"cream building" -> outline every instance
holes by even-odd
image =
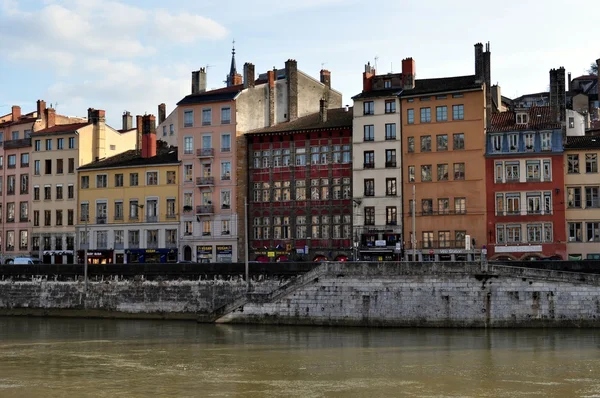
[[[74,253],[76,240],[75,229],[77,222],[77,168],[97,160],[118,154],[136,147],[137,132],[133,130],[126,133],[122,133],[105,124],[105,111],[89,109],[87,122],[51,126],[32,133],[32,150],[31,155],[32,175],[31,179],[32,193],[32,248],[38,251],[43,263],[74,263]]]
[[[177,108],[172,111],[167,117],[166,114],[166,105],[163,103],[158,106],[158,125],[156,131],[157,140],[163,141],[169,146],[178,146],[178,130],[179,122],[178,117]]]
[[[567,137],[567,143],[565,147],[565,184],[566,204],[567,248],[568,258],[573,260],[600,259],[600,197],[598,159],[600,154],[600,137],[590,136],[580,136],[578,137]]]

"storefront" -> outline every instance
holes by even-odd
[[[213,246],[211,245],[199,245],[197,246],[196,247],[196,254],[197,262],[200,263],[211,263],[213,260]]]
[[[265,251],[257,251],[253,252],[254,261],[263,262],[276,262],[289,261],[290,252],[283,250],[267,250]]]
[[[113,264],[113,258],[114,250],[102,250],[98,249],[96,250],[90,250],[87,252],[88,260],[88,264]],[[85,261],[85,250],[77,250],[78,262],[79,264],[83,264]]]
[[[216,248],[216,255],[217,263],[232,263],[233,249],[232,245],[217,245]]]
[[[127,263],[176,263],[177,261],[178,249],[173,248],[171,249],[125,249],[125,259]]]
[[[74,254],[73,250],[44,250],[42,254],[42,263],[47,264],[73,264],[74,260]]]

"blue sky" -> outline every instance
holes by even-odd
[[[322,64],[332,72],[332,86],[344,94],[344,103],[351,104],[350,97],[361,90],[361,75],[365,63],[378,57],[377,73],[400,71],[402,59],[410,56],[416,60],[417,78],[474,74],[473,44],[491,41],[493,83],[499,83],[503,94],[510,97],[548,89],[548,69],[563,66],[575,77],[586,73],[590,63],[600,57],[600,48],[597,44],[600,1],[584,0],[569,8],[560,0],[483,3],[470,0],[454,2],[438,0],[411,2],[400,0],[383,1],[345,0],[255,0],[251,1],[179,0],[170,2],[153,0],[0,0],[0,70],[3,80],[0,96],[0,114],[9,113],[11,104],[21,105],[24,111],[34,110],[37,98],[56,105],[60,114],[86,116],[88,107],[106,110],[108,122],[118,129],[123,111],[128,110],[134,114],[156,113],[157,105],[165,101],[168,114],[174,109],[175,103],[190,91],[191,71],[208,64],[208,88],[220,87],[228,71],[232,41],[235,37],[238,69],[247,61],[255,64],[257,74],[277,66],[281,67],[288,58],[296,59],[301,70],[317,77]]]

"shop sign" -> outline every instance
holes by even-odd
[[[197,246],[197,255],[212,255],[212,250],[213,250],[212,246],[208,245],[210,246]]]
[[[232,253],[232,246],[230,245],[217,245],[216,248],[217,255],[231,255]]]

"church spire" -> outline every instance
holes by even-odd
[[[227,80],[227,85],[228,87],[234,85],[234,80],[237,73],[235,57],[235,40],[233,40],[232,43],[232,54],[230,70]]]

